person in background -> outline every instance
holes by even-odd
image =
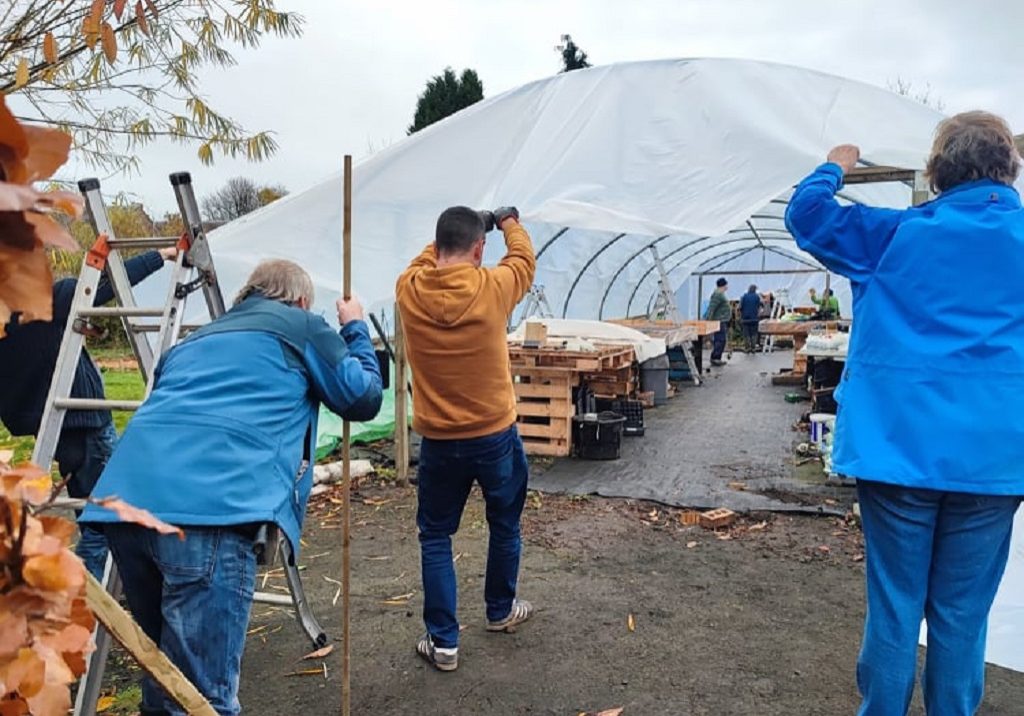
[[[11,434],[17,436],[37,435],[77,286],[77,278],[65,278],[54,283],[52,320],[21,323],[19,315],[13,316],[6,327],[6,337],[0,340],[0,373],[5,379],[4,389],[0,393],[0,419]],[[67,411],[54,455],[60,475],[67,480],[67,491],[70,496],[81,499],[89,496],[113,450],[117,435],[111,413],[107,410]],[[75,551],[96,579],[102,579],[107,553],[106,540],[101,533],[83,524]],[[104,399],[105,395],[101,374],[83,346],[76,369],[71,392],[71,398]],[[129,282],[134,286],[161,268],[164,262],[176,260],[177,248],[171,247],[156,251],[150,251],[127,260],[125,266]],[[115,298],[113,288],[105,274],[97,285],[94,304],[100,306]]]
[[[183,539],[122,520],[116,512],[89,504],[80,520],[105,531],[123,582],[125,597],[136,622],[206,698],[218,714],[233,716],[240,712],[238,696],[239,677],[256,578],[255,539],[262,526],[277,525],[298,557],[302,524],[311,487],[320,403],[347,420],[366,421],[376,416],[382,402],[382,378],[360,304],[355,299],[336,301],[339,332],[309,310],[315,297],[312,281],[304,269],[287,260],[266,260],[257,265],[229,311],[165,352],[156,368],[154,390],[129,423],[94,491],[98,497],[115,496],[185,530]],[[147,676],[142,684],[142,716],[185,713]]]
[[[516,597],[521,548],[520,522],[527,492],[528,464],[517,428],[516,400],[509,367],[506,327],[513,310],[532,285],[536,263],[531,242],[513,207],[480,213],[458,205],[440,213],[434,239],[397,280],[396,291],[416,398],[414,429],[423,436],[418,471],[418,526],[421,551],[426,634],[416,643],[417,654],[441,671],[454,671],[458,665],[459,624],[456,613],[457,587],[451,544],[474,481],[480,484],[486,505],[489,539],[484,592],[488,632],[510,631],[532,616],[532,604]],[[502,229],[507,253],[495,268],[481,267],[488,225]]]
[[[762,307],[762,298],[757,292],[757,285],[751,285],[747,293],[742,296],[740,302],[740,314],[747,353],[755,353],[758,345],[758,328]]]
[[[711,296],[704,320],[720,322],[719,330],[713,335],[713,346],[710,358],[712,365],[717,366],[726,365],[722,358],[727,343],[729,322],[732,316],[732,308],[726,296],[728,288],[728,281],[723,277],[716,280],[716,288]]]
[[[829,320],[839,319],[841,317],[839,302],[831,288],[826,288],[821,297],[818,297],[815,288],[809,290],[810,300],[819,307],[819,311],[822,319]]]
[[[1024,210],[1014,184],[1022,164],[1007,124],[996,115],[974,111],[946,118],[938,126],[925,174],[938,198],[905,210],[840,205],[834,198],[860,154],[851,144],[833,148],[826,161],[797,187],[787,211],[786,224],[800,246],[832,271],[849,277],[858,327],[852,332],[845,372],[836,397],[839,407],[833,466],[838,473],[856,477],[866,550],[867,615],[857,670],[861,716],[906,715],[915,685],[920,623],[924,617],[928,630],[923,686],[925,706],[929,716],[967,716],[975,713],[983,699],[987,618],[1008,558],[1014,517],[1024,494],[1024,334],[1024,295],[1018,290],[1024,271]],[[985,305],[999,310],[980,309],[976,297],[985,295]]]

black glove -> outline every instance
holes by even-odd
[[[494,210],[493,213],[494,225],[499,228],[504,221],[509,218],[514,218],[517,222],[519,219],[519,211],[514,207],[501,207]]]
[[[486,210],[481,210],[477,212],[483,223],[485,233],[492,231],[495,227],[495,217],[493,212]]]

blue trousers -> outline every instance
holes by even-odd
[[[118,437],[113,423],[109,422],[101,428],[71,428],[63,431],[55,454],[60,474],[69,478],[67,488],[69,496],[76,498],[85,498],[89,496],[111,456]],[[108,550],[104,534],[90,526],[80,526],[80,536],[75,550],[89,572],[98,579],[102,579]]]
[[[469,440],[436,440],[423,438],[418,469],[418,506],[417,521],[421,551],[425,626],[437,646],[451,649],[458,645],[459,625],[456,614],[457,602],[457,586],[450,537],[457,531],[474,479],[480,484],[486,504],[486,517],[489,528],[489,543],[484,594],[488,621],[496,621],[508,616],[515,598],[521,550],[520,521],[527,491],[528,465],[518,430],[514,426],[499,433]]]
[[[143,630],[208,700],[218,714],[234,716],[240,713],[238,690],[241,664],[254,589],[256,564],[252,538],[230,528],[188,528],[184,542],[172,535],[162,535],[137,525],[119,523],[104,526],[123,584],[130,611]],[[142,716],[184,716],[185,712],[163,693],[155,681],[148,677],[143,680]]]
[[[720,321],[720,328],[713,336],[712,351],[710,356],[711,360],[720,360],[726,348],[728,336],[729,321]]]
[[[916,679],[918,637],[922,617],[927,621],[928,633],[925,670],[921,679],[928,716],[972,716],[982,701],[984,682],[984,657],[988,615],[1007,562],[1014,515],[1021,501],[1019,497],[966,494],[916,489],[860,480],[858,490],[866,549],[867,612],[862,646],[857,667],[857,679],[862,698],[859,716],[904,716],[909,708]]]

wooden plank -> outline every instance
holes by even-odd
[[[575,407],[570,401],[556,400],[552,400],[543,402],[521,401],[517,402],[517,411],[520,416],[533,416],[557,418],[571,418],[575,413]]]
[[[553,419],[550,424],[543,424],[524,422],[518,422],[517,427],[521,436],[528,437],[563,439],[568,440],[571,433],[569,421],[564,419]]]
[[[196,688],[162,652],[131,617],[91,574],[86,573],[86,601],[98,620],[147,673],[154,678],[167,694],[191,716],[217,716],[216,712]]]
[[[571,386],[568,381],[563,383],[524,383],[518,382],[514,383],[514,388],[517,398],[562,398],[568,401],[571,399]]]
[[[567,441],[544,441],[523,437],[524,452],[529,455],[563,457],[570,455],[570,446]]]

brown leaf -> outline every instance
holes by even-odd
[[[74,599],[71,604],[69,620],[73,623],[83,627],[92,632],[96,623],[95,618],[83,595]]]
[[[4,683],[6,689],[10,692],[17,691],[23,698],[30,698],[38,693],[43,687],[45,676],[45,663],[36,652],[26,647],[19,650],[17,658],[5,665],[0,672],[0,682]]]
[[[48,63],[53,64],[57,62],[59,57],[59,54],[56,40],[52,32],[47,32],[44,38],[43,48],[44,58]]]
[[[145,0],[146,5],[155,20],[159,18],[159,10],[157,4],[152,0]]]
[[[122,521],[141,525],[154,530],[161,534],[170,534],[177,535],[181,541],[185,539],[185,533],[178,527],[163,522],[146,510],[134,507],[115,497],[89,499],[92,503],[115,512]]]
[[[55,555],[41,555],[28,558],[23,565],[22,572],[23,578],[28,585],[42,590],[55,592],[80,589],[84,582],[84,567],[81,561],[71,553],[65,550]]]
[[[138,25],[143,34],[149,35],[148,23],[145,16],[145,12],[143,4],[141,0],[137,0],[135,7],[135,14]]]
[[[608,709],[597,713],[596,716],[620,716],[625,708],[619,706],[618,708]]]
[[[27,84],[30,78],[29,66],[27,58],[23,57],[19,59],[16,69],[15,76],[15,87],[19,88]]]
[[[113,12],[118,21],[120,21],[123,15],[125,8],[126,4],[126,0],[115,0],[113,10]]]
[[[4,473],[1,478],[3,494],[12,500],[25,501],[31,504],[40,504],[46,501],[49,497],[53,488],[53,481],[49,474],[32,465],[24,465]],[[0,287],[1,292],[4,287]]]
[[[13,698],[0,701],[0,716],[25,716],[29,715],[29,708],[27,702],[20,698]]]
[[[627,627],[630,632],[634,632],[636,628],[635,618],[633,614],[629,613],[627,617]]]
[[[75,624],[69,624],[58,632],[38,638],[37,641],[59,653],[81,653],[90,650],[92,634],[90,630]]]
[[[65,714],[71,709],[70,691],[66,683],[46,683],[39,693],[27,700],[32,713],[41,715],[50,714]]]
[[[93,0],[88,18],[97,25],[102,21],[103,12],[106,4],[106,0]]]
[[[26,620],[24,615],[5,612],[0,612],[0,660],[4,660],[17,654],[19,649],[26,645],[29,639],[29,634]]]
[[[91,15],[87,15],[83,20],[82,30],[82,34],[89,49],[94,49],[100,38],[100,24],[98,20],[94,20]]]
[[[23,161],[22,174],[7,174],[7,181],[25,184],[49,178],[67,161],[72,142],[71,136],[58,130],[30,125],[21,125],[27,142],[27,151]]]
[[[305,655],[301,659],[306,660],[319,659],[327,656],[333,651],[334,645],[330,643],[329,645]]]
[[[116,60],[117,54],[117,43],[113,27],[108,23],[103,23],[101,30],[102,45],[105,56],[109,64],[113,65]]]
[[[67,547],[75,533],[75,527],[74,523],[65,518],[52,515],[43,514],[37,517],[42,527],[45,534],[50,537],[57,539],[63,547]]]

